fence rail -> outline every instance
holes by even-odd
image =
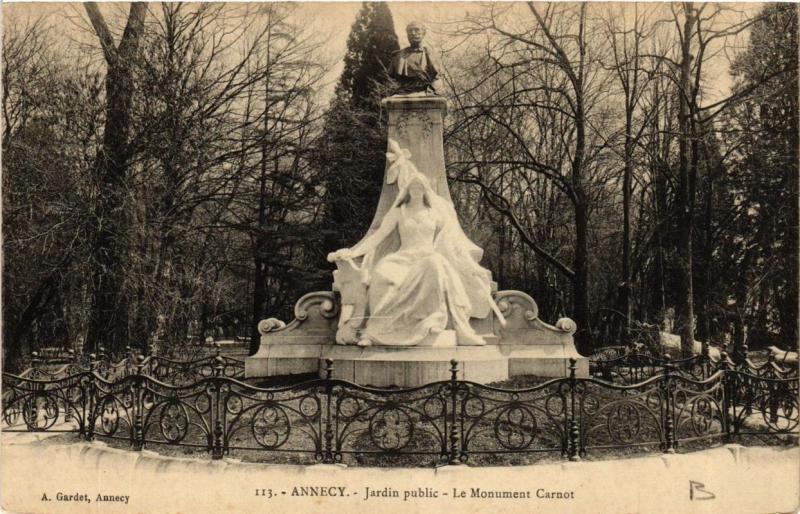
[[[190,384],[206,377],[214,376],[214,366],[222,364],[222,376],[239,379],[244,379],[244,361],[221,354],[221,348],[217,345],[214,354],[190,360],[179,360],[157,355],[140,355],[128,348],[125,357],[115,361],[104,352],[101,347],[99,354],[91,354],[83,358],[71,353],[71,360],[65,364],[58,360],[58,365],[51,364],[48,360],[40,358],[37,352],[33,353],[30,366],[20,373],[18,377],[36,380],[56,380],[85,372],[94,372],[107,380],[116,380],[137,373],[144,374],[173,385]]]
[[[327,361],[326,377],[280,387],[259,388],[225,375],[226,359],[216,355],[209,373],[189,382],[167,383],[148,370],[145,359],[111,378],[95,369],[57,378],[38,379],[4,373],[3,420],[8,431],[73,431],[85,438],[123,439],[133,450],[166,445],[206,451],[215,459],[232,454],[276,461],[366,463],[413,466],[447,463],[487,463],[511,456],[551,455],[572,460],[618,448],[657,448],[664,452],[750,437],[776,442],[796,438],[798,427],[798,379],[767,377],[728,367],[723,360],[719,369],[706,378],[696,379],[669,365],[650,378],[635,384],[610,383],[596,378],[577,378],[575,360],[571,363],[569,376],[519,390],[504,389],[458,379],[458,364],[453,360],[450,379],[407,389],[375,389],[332,378],[333,361]]]
[[[637,351],[637,348],[616,348],[613,354],[602,352],[596,356],[590,357],[590,374],[605,381],[626,384],[634,384],[663,373],[665,368],[669,367],[677,373],[698,380],[704,380],[723,367],[734,369],[753,375],[765,378],[798,378],[798,367],[777,363],[771,353],[763,364],[755,364],[749,359],[746,347],[735,362],[723,351],[718,358],[712,358],[707,352],[687,358],[671,359],[667,356],[659,356]]]

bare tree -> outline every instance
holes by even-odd
[[[722,15],[733,10],[717,5],[702,4],[698,6],[692,2],[686,2],[672,6],[672,23],[675,28],[678,52],[675,58],[659,57],[670,65],[664,68],[676,86],[678,100],[677,124],[678,152],[678,184],[675,208],[675,222],[677,226],[677,289],[676,323],[681,336],[681,347],[684,355],[690,355],[693,349],[695,314],[693,276],[693,236],[697,178],[702,149],[702,141],[717,116],[729,108],[734,102],[754,89],[755,85],[704,105],[703,84],[708,61],[717,50],[715,46],[744,32],[756,21],[757,17],[744,17],[739,21],[723,21]],[[763,81],[776,74],[764,68],[758,81]]]
[[[129,162],[132,157],[130,143],[131,120],[134,82],[134,67],[145,26],[146,4],[137,2],[131,4],[125,28],[119,43],[115,43],[111,32],[97,5],[90,1],[83,5],[99,41],[107,67],[105,83],[105,122],[102,147],[98,152],[93,173],[96,190],[93,218],[92,253],[95,259],[91,275],[92,291],[91,315],[86,340],[86,348],[95,349],[105,342],[111,347],[123,347],[128,338],[126,313],[127,309],[120,295],[123,278],[121,268],[121,262],[126,250],[119,237],[125,226],[125,218],[122,212],[123,197]]]
[[[3,327],[4,349],[12,368],[21,356],[22,348],[36,349],[40,346],[71,343],[81,331],[80,317],[84,310],[82,275],[86,269],[87,173],[93,161],[97,126],[102,120],[102,113],[91,105],[101,87],[97,78],[85,62],[73,61],[68,69],[58,65],[62,57],[52,44],[54,37],[44,16],[33,21],[11,10],[5,20],[3,66],[3,282]]]
[[[640,4],[633,4],[632,19],[629,6],[618,9],[609,8],[607,13],[606,32],[613,59],[611,66],[622,93],[624,116],[624,137],[622,148],[623,181],[622,186],[623,196],[622,265],[619,292],[619,306],[623,318],[622,341],[626,344],[630,342],[631,322],[633,318],[632,289],[633,274],[632,265],[632,233],[633,183],[636,160],[635,154],[653,111],[642,109],[642,101],[656,68],[660,63],[651,64],[652,59],[643,55],[645,41],[652,37],[653,27],[647,25],[648,13],[640,11]]]
[[[140,93],[137,103],[138,130],[135,139],[141,155],[137,158],[135,188],[137,201],[131,206],[143,231],[132,239],[146,258],[132,263],[127,274],[139,300],[137,331],[145,339],[155,330],[155,319],[162,319],[163,330],[174,341],[184,340],[195,320],[200,319],[200,326],[191,330],[196,337],[217,322],[241,333],[265,316],[263,303],[268,285],[265,264],[280,248],[281,229],[272,225],[296,214],[297,206],[309,197],[304,192],[302,154],[307,151],[316,113],[315,86],[325,69],[315,56],[321,40],[298,24],[291,5],[236,6],[217,4],[162,4],[154,14],[139,75]],[[242,288],[253,292],[258,308],[248,307]],[[211,281],[230,285],[222,299]],[[296,177],[285,172],[287,165],[299,171]],[[218,255],[202,255],[207,251],[217,251]]]
[[[464,122],[485,117],[503,129],[519,149],[514,158],[502,158],[489,161],[461,163],[470,169],[476,165],[504,165],[510,169],[523,169],[545,178],[568,199],[572,207],[575,244],[571,267],[549,253],[524,230],[510,203],[481,177],[472,175],[458,178],[476,183],[484,190],[490,203],[506,216],[531,249],[572,282],[572,313],[580,327],[576,338],[582,351],[588,351],[590,344],[591,322],[589,304],[589,223],[592,205],[601,189],[596,187],[608,178],[600,165],[610,142],[605,135],[607,118],[599,100],[606,94],[604,85],[608,79],[600,63],[600,56],[590,48],[590,43],[599,39],[598,29],[589,22],[586,5],[577,6],[539,5],[529,2],[526,6],[529,21],[522,22],[518,6],[490,7],[484,15],[472,19],[461,31],[468,36],[484,35],[487,39],[487,58],[499,72],[511,75],[518,84],[493,102],[462,103],[462,108],[471,112]],[[559,150],[543,158],[536,148],[542,135],[520,130],[497,112],[496,107],[512,104],[519,106],[518,117],[537,111],[551,111],[559,117],[556,126]],[[553,124],[545,132],[553,130]]]

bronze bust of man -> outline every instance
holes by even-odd
[[[408,94],[417,93],[436,94],[440,88],[441,82],[438,78],[441,68],[440,64],[434,53],[427,47],[422,44],[426,32],[424,26],[416,22],[412,22],[406,28],[408,38],[410,46],[394,53],[388,75],[398,84],[394,94]]]

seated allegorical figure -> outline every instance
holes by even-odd
[[[368,312],[365,323],[357,336],[359,346],[379,345],[404,346],[417,345],[429,335],[439,333],[451,327],[456,333],[458,345],[482,345],[486,342],[469,325],[469,317],[487,317],[491,308],[503,323],[503,318],[491,296],[491,273],[479,265],[480,251],[461,230],[453,206],[432,189],[426,176],[419,172],[408,158],[408,151],[398,149],[388,157],[394,162],[389,171],[390,181],[398,182],[398,195],[376,230],[351,249],[342,249],[328,255],[328,261],[350,261],[355,268],[354,258],[364,257],[361,263],[362,280],[367,287]],[[399,238],[399,247],[376,260],[375,250],[396,231]]]

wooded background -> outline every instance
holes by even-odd
[[[364,3],[349,33],[343,69],[332,94],[326,83],[338,59],[328,57],[327,38],[308,23],[308,11],[291,4],[85,4],[75,4],[68,15],[4,7],[2,172],[3,224],[3,350],[7,367],[31,349],[82,344],[85,351],[161,344],[175,347],[207,337],[249,336],[252,350],[258,347],[257,321],[267,317],[291,319],[294,301],[308,291],[330,289],[332,269],[324,255],[357,242],[372,220],[384,171],[386,120],[378,102],[387,92],[386,65],[400,46],[389,3]],[[797,5],[768,3],[759,8],[689,2],[672,4],[497,4],[473,7],[463,19],[429,25],[429,38],[442,43],[448,111],[444,146],[454,200],[466,232],[486,251],[484,262],[502,288],[530,292],[547,322],[567,315],[578,323],[578,349],[586,355],[600,346],[635,341],[649,325],[680,334],[685,352],[694,339],[729,345],[729,351],[769,344],[798,347],[798,98]]]

